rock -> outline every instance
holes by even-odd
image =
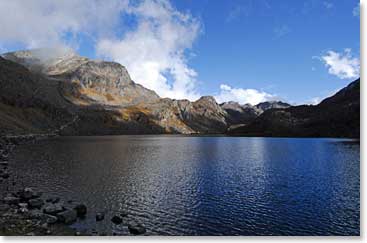
[[[28,203],[20,203],[17,205],[21,208],[26,208],[28,205]]]
[[[29,213],[27,212],[30,211],[26,208],[21,208],[17,211],[19,212],[23,214]]]
[[[4,198],[3,201],[5,203],[10,205],[14,205],[15,203],[15,205],[19,203],[20,201],[21,200],[17,197],[12,196],[8,196]]]
[[[42,195],[41,194],[40,192],[36,192],[31,188],[24,188],[24,189],[19,191],[18,193],[21,199],[26,200],[26,201],[32,199],[38,198]]]
[[[80,217],[84,217],[86,215],[87,211],[87,207],[83,204],[79,204],[75,206],[74,209],[77,213],[77,216]]]
[[[44,204],[44,201],[42,199],[38,198],[34,199],[30,199],[28,202],[28,206],[31,208],[36,208],[40,209]]]
[[[46,199],[46,202],[52,203],[56,203],[60,202],[60,198],[58,197],[50,197]]]
[[[77,212],[74,210],[73,210],[67,209],[69,210],[66,210],[57,214],[57,217],[59,221],[66,224],[70,224],[76,221],[77,219]]]
[[[52,215],[44,214],[44,216],[46,223],[51,224],[55,224],[58,220],[58,218],[57,217]]]
[[[113,216],[111,220],[114,224],[118,224],[117,225],[122,223],[123,221],[123,219],[119,216]]]
[[[55,204],[48,204],[44,207],[43,212],[47,214],[54,215],[56,215],[61,212],[65,210],[63,206],[61,205],[63,204],[57,203]]]
[[[144,234],[146,231],[145,227],[143,225],[136,223],[132,223],[128,225],[129,232],[132,234],[137,235]]]
[[[52,198],[51,202],[54,203],[59,203],[60,202],[60,198],[59,197],[56,197]]]
[[[96,221],[102,221],[104,219],[105,215],[103,212],[100,212],[96,214]]]
[[[0,212],[5,212],[9,210],[10,208],[11,207],[7,204],[0,204]]]
[[[40,219],[46,214],[43,214],[40,210],[36,209],[34,210],[30,210],[28,213],[28,217],[32,219]]]
[[[120,216],[123,217],[127,217],[128,215],[129,214],[125,211],[121,211],[123,212],[120,212]]]
[[[2,178],[7,179],[10,177],[9,173],[7,172],[3,172],[1,175]]]

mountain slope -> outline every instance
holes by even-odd
[[[62,134],[73,135],[137,134],[154,133],[222,133],[226,131],[227,125],[225,120],[226,112],[215,102],[214,98],[204,97],[195,102],[184,100],[161,99],[156,93],[132,81],[125,67],[117,63],[92,60],[79,56],[69,50],[64,52],[47,49],[39,49],[30,51],[23,51],[4,54],[1,65],[12,65],[14,70],[4,68],[0,71],[3,78],[1,82],[1,98],[15,108],[20,108],[17,97],[25,91],[24,96],[27,100],[26,108],[33,107],[41,112],[44,117],[49,117],[50,121],[44,123],[44,127],[40,130],[39,125],[30,121],[26,122],[28,129],[39,131],[53,130],[62,125]],[[63,121],[58,122],[54,121],[52,116],[46,113],[35,104],[37,100],[42,100],[42,106],[49,106],[51,111],[62,110],[59,116],[54,117]],[[13,117],[10,113],[9,121],[3,121],[2,127],[11,120],[18,120],[23,122],[23,118]],[[19,71],[24,75],[20,78],[6,77],[13,75]],[[74,120],[69,126],[65,127],[62,124],[69,123]],[[33,82],[34,77],[38,78],[40,82]],[[21,115],[25,114],[25,109],[19,111]]]
[[[254,136],[282,136],[305,137],[349,137],[358,138],[360,135],[360,78],[338,92],[333,96],[326,99],[316,106],[308,105],[296,106],[284,109],[271,109],[265,112],[248,125],[231,130],[229,134],[233,135]]]
[[[253,105],[249,104],[241,105],[236,102],[231,101],[229,102],[225,102],[220,105],[227,113],[226,120],[229,125],[233,125],[237,126],[247,124],[251,122],[265,111],[270,109],[274,109],[287,108],[291,106],[286,103],[279,101],[273,101],[263,102],[253,106]]]

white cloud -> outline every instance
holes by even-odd
[[[351,49],[345,49],[344,52],[339,53],[334,51],[329,51],[323,56],[321,58],[325,65],[328,69],[329,74],[335,75],[336,76],[342,79],[350,79],[357,78],[359,77],[360,69],[360,63],[359,58],[355,57],[353,57],[351,53]]]
[[[195,70],[189,67],[185,52],[191,48],[200,31],[200,22],[187,13],[182,13],[173,8],[169,1],[163,0],[145,0],[141,4],[131,7],[128,13],[138,20],[136,28],[125,33],[124,35],[114,39],[103,39],[97,43],[97,52],[100,56],[109,58],[126,66],[133,80],[138,83],[157,92],[160,96],[174,98],[178,99],[185,98],[192,100],[197,99],[199,95],[196,90],[197,83]]]
[[[163,97],[196,99],[199,95],[196,90],[196,72],[188,66],[187,52],[191,47],[200,32],[200,22],[189,14],[180,12],[171,5],[169,0],[144,0],[140,1],[124,0],[67,0],[63,1],[31,0],[26,1],[18,0],[0,1],[0,21],[1,25],[0,38],[0,45],[4,51],[9,47],[17,46],[24,49],[55,46],[70,46],[78,49],[78,44],[82,35],[94,43],[98,56],[107,57],[126,66],[132,77],[136,82],[154,90]],[[136,19],[136,28],[131,30],[131,26],[125,26],[121,20],[126,16]],[[120,32],[120,36],[115,35]]]
[[[261,102],[272,100],[276,100],[276,96],[265,92],[254,89],[233,88],[230,86],[226,84],[221,84],[220,87],[220,92],[218,95],[214,96],[218,103],[221,103],[229,101],[233,101],[237,102],[241,104],[245,104],[249,103],[253,105],[255,105]]]
[[[112,30],[118,21],[120,11],[127,7],[127,0],[110,0],[107,5],[105,1],[97,0],[54,1],[40,0],[13,0],[11,1],[0,1],[0,21],[1,25],[0,38],[0,42],[3,46],[16,44],[28,48],[43,47],[64,44],[76,46],[78,41],[78,34],[83,33],[89,35],[106,35],[108,31]]]
[[[357,6],[353,8],[353,13],[352,11],[353,15],[353,16],[358,17],[360,16],[360,4],[359,2]]]

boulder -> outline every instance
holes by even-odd
[[[87,207],[83,204],[79,204],[75,206],[74,209],[77,213],[77,216],[80,217],[84,217],[86,215],[87,211]]]
[[[66,224],[70,224],[76,221],[77,219],[77,212],[74,210],[73,210],[67,209],[69,210],[66,210],[57,214],[57,217],[59,221]]]
[[[34,198],[36,199],[30,199],[28,202],[28,206],[31,208],[36,208],[40,209],[44,204],[44,201],[43,200],[39,198]]]
[[[142,225],[138,223],[132,223],[128,225],[129,232],[132,234],[137,235],[144,234],[146,231],[145,227]]]
[[[58,220],[58,218],[57,217],[52,215],[44,214],[44,217],[43,218],[45,219],[46,223],[51,224],[55,224]]]
[[[28,205],[28,203],[20,203],[17,205],[21,208],[26,208]]]
[[[9,210],[10,208],[11,207],[7,204],[0,204],[0,212],[5,212]]]
[[[62,204],[58,203],[54,204],[48,204],[44,207],[43,212],[47,214],[54,215],[56,215],[61,212],[65,210],[65,209]]]
[[[119,216],[116,215],[112,217],[111,221],[115,224],[117,224],[117,225],[122,223],[123,221],[123,219]]]
[[[10,177],[9,173],[8,172],[4,172],[0,174],[2,178],[7,179]]]
[[[40,194],[42,193],[34,191],[32,188],[24,188],[24,189],[19,191],[18,193],[19,195],[22,200],[27,200],[25,201],[32,199],[38,198],[42,195]]]
[[[52,203],[56,203],[60,202],[60,198],[58,197],[50,197],[46,199],[46,202]]]
[[[127,211],[122,211],[121,213],[120,211],[120,216],[123,217],[127,217],[128,215]]]
[[[15,203],[15,205],[19,203],[20,201],[21,200],[17,197],[11,196],[5,196],[7,197],[3,198],[3,202],[10,205],[14,205]]]
[[[40,219],[46,214],[43,214],[40,210],[36,209],[28,211],[28,217],[32,219]]]
[[[102,221],[104,219],[105,215],[103,212],[100,212],[96,214],[96,221]]]

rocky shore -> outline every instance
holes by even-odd
[[[14,149],[16,145],[33,141],[48,136],[43,136],[27,135],[29,136],[6,137],[0,138],[0,187],[1,191],[0,198],[0,235],[7,236],[42,236],[46,235],[79,236],[98,235],[103,236],[108,235],[104,232],[98,232],[93,229],[87,229],[80,231],[72,227],[74,222],[81,221],[87,216],[88,212],[87,205],[73,200],[68,200],[44,194],[36,189],[22,185],[18,178],[14,177],[9,165],[9,156]],[[125,221],[126,213],[113,215],[112,218],[108,219],[103,212],[99,212],[94,216],[97,223],[109,219],[114,225],[124,225]],[[130,222],[127,226],[130,235],[142,235],[146,233],[145,227],[137,222],[132,223]],[[111,235],[121,235],[117,233],[111,233]]]

